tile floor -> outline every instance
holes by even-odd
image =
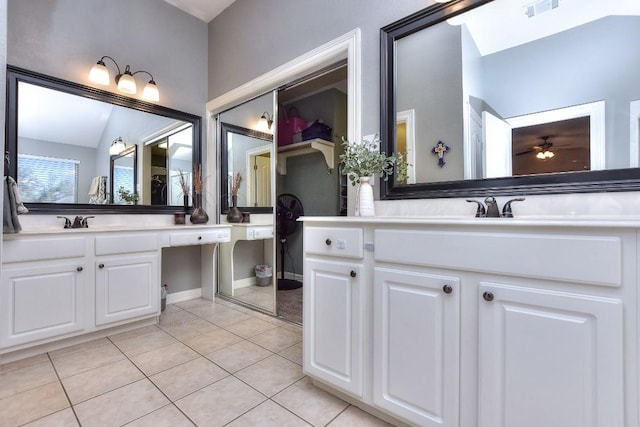
[[[158,324],[115,335],[18,361],[0,365],[0,426],[123,426],[268,426],[389,426],[382,421],[315,387],[302,372],[302,335],[300,327],[224,301],[213,302],[198,299],[167,306]]]

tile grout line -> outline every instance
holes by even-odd
[[[72,403],[63,382],[53,361],[49,352],[46,352],[47,356],[53,368],[59,383],[64,393],[70,408],[79,426],[81,426],[81,424],[73,404]],[[36,420],[31,420],[34,421]]]

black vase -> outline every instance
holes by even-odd
[[[189,195],[183,195],[183,203],[185,212],[187,212],[189,207]]]
[[[190,220],[192,224],[205,224],[208,222],[209,218],[206,212],[202,207],[202,196],[199,194],[197,194],[194,201],[195,208],[191,215]]]
[[[241,223],[243,218],[242,213],[236,206],[237,204],[237,196],[232,196],[232,206],[231,206],[227,215],[227,221],[230,223]]]

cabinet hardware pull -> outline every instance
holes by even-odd
[[[453,289],[451,285],[447,284],[445,284],[442,289],[445,294],[451,294],[453,291]]]
[[[493,293],[489,292],[484,292],[483,295],[483,299],[488,302],[490,302],[494,300],[494,296]]]
[[[83,271],[83,267],[82,266],[78,266],[80,267],[77,267],[77,271],[79,272]]]
[[[198,238],[198,240],[202,240],[202,236],[198,236],[197,240]]]
[[[328,246],[330,246],[332,243],[331,239],[327,238],[325,241],[325,244]]]
[[[97,266],[102,269],[103,268],[106,266],[102,263],[101,263]]]
[[[350,274],[351,277],[354,278],[357,276],[357,275],[355,271],[351,271]]]

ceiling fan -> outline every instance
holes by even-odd
[[[549,159],[554,157],[555,153],[550,149],[553,147],[553,143],[548,141],[551,136],[543,136],[540,138],[544,141],[542,143],[533,146],[529,149],[516,153],[516,155],[521,155],[531,153],[535,153],[536,158],[543,160]]]

